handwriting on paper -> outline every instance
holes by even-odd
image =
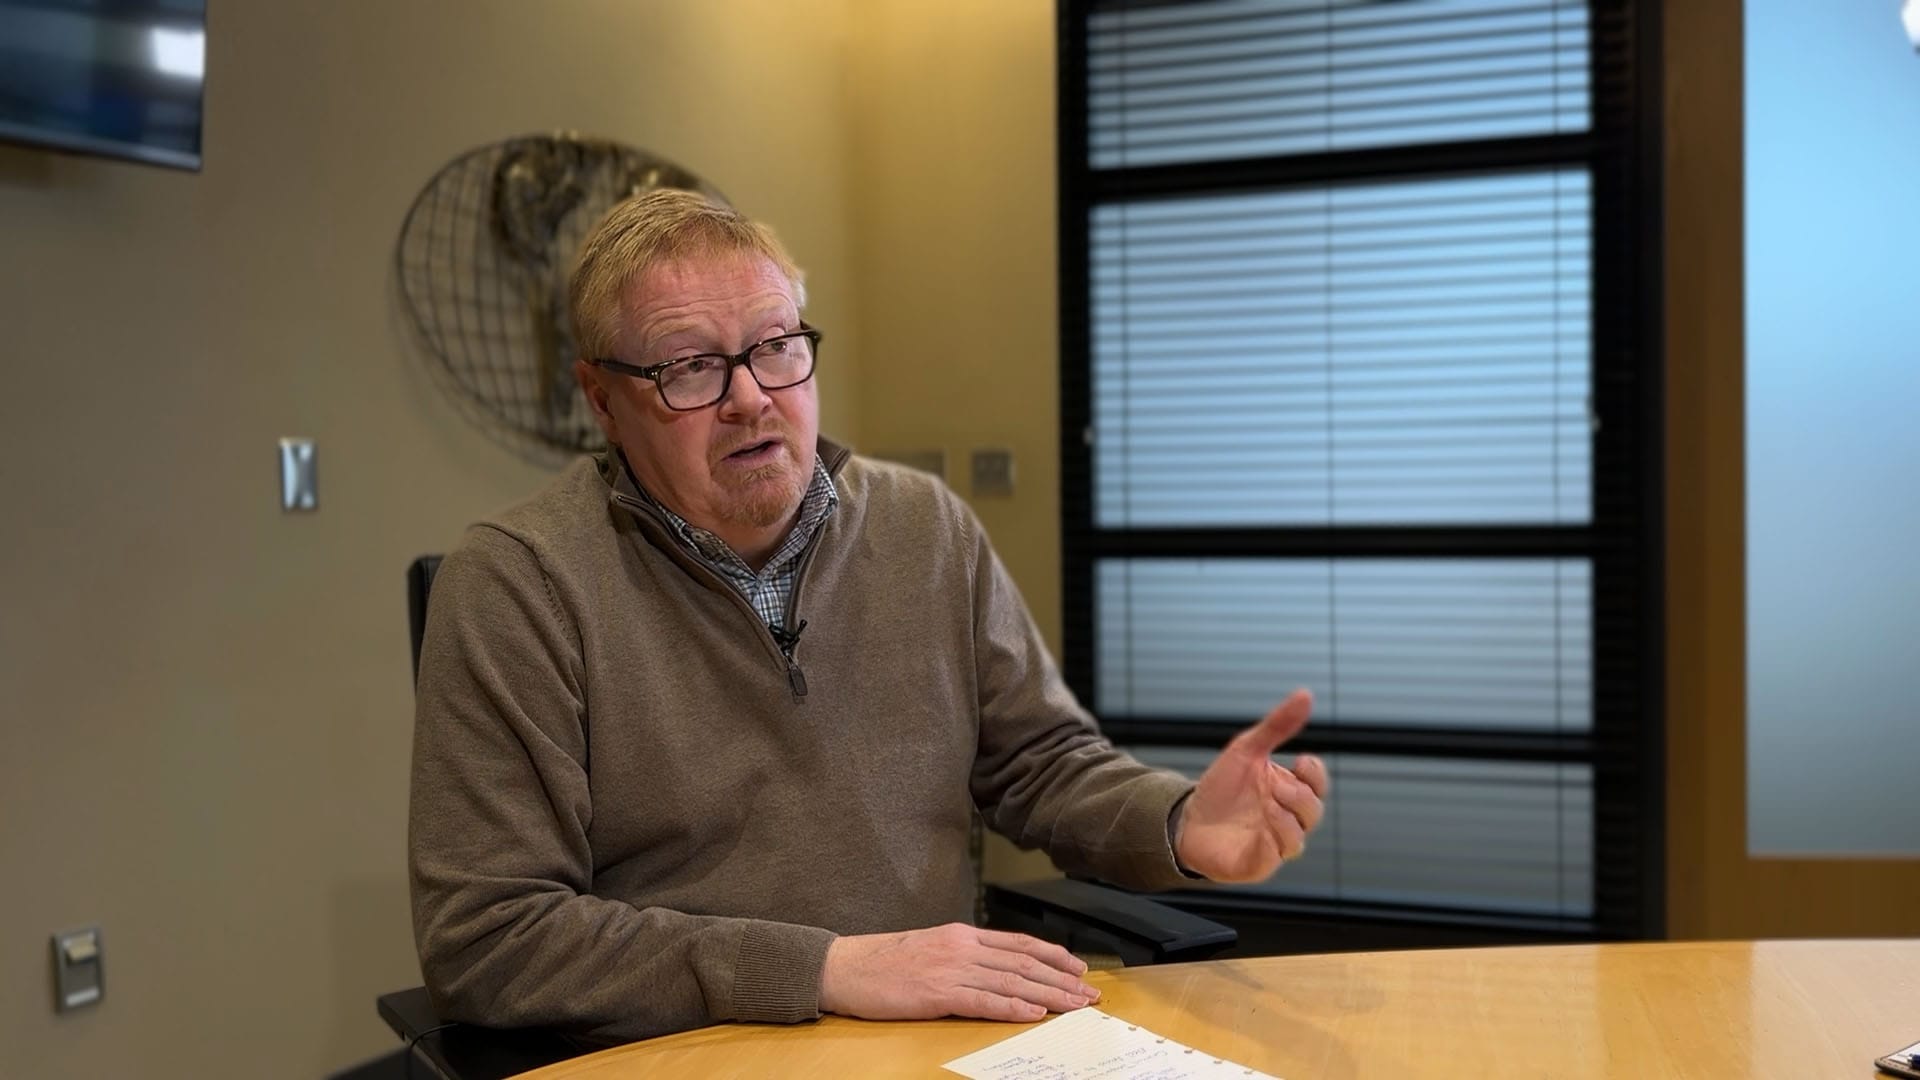
[[[1220,1059],[1090,1007],[1059,1016],[986,1048],[946,1063],[945,1068],[974,1080],[1279,1080],[1267,1073]]]

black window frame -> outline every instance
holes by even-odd
[[[1586,764],[1593,766],[1593,916],[1589,919],[1468,913],[1194,891],[1174,894],[1175,901],[1223,916],[1378,920],[1399,925],[1477,923],[1553,938],[1619,940],[1663,937],[1665,931],[1664,416],[1662,97],[1658,0],[1589,0],[1592,126],[1584,132],[1236,160],[1094,170],[1088,156],[1087,23],[1092,12],[1177,5],[1187,0],[1058,0],[1057,15],[1061,501],[1065,679],[1083,702],[1096,701],[1095,575],[1098,559],[1116,557],[1271,557],[1574,556],[1593,560],[1593,722],[1591,731],[1563,734],[1346,725],[1307,729],[1289,749]],[[1104,201],[1495,172],[1567,164],[1591,168],[1593,201],[1592,401],[1599,424],[1593,440],[1593,516],[1586,526],[1456,527],[1101,528],[1094,520],[1090,251],[1093,209]],[[1105,732],[1123,746],[1220,746],[1241,725],[1166,718],[1101,718]]]

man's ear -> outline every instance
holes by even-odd
[[[615,428],[608,391],[603,383],[599,369],[583,359],[575,359],[573,371],[595,419],[610,444],[616,443]]]

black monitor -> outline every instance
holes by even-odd
[[[205,0],[0,0],[0,139],[125,158],[186,169],[199,169],[201,161],[202,96],[205,62]]]

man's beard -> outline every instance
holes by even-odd
[[[789,441],[782,459],[729,478],[724,486],[730,496],[722,512],[731,523],[758,529],[769,528],[790,518],[795,514],[804,495],[807,478],[791,455],[793,448]]]

